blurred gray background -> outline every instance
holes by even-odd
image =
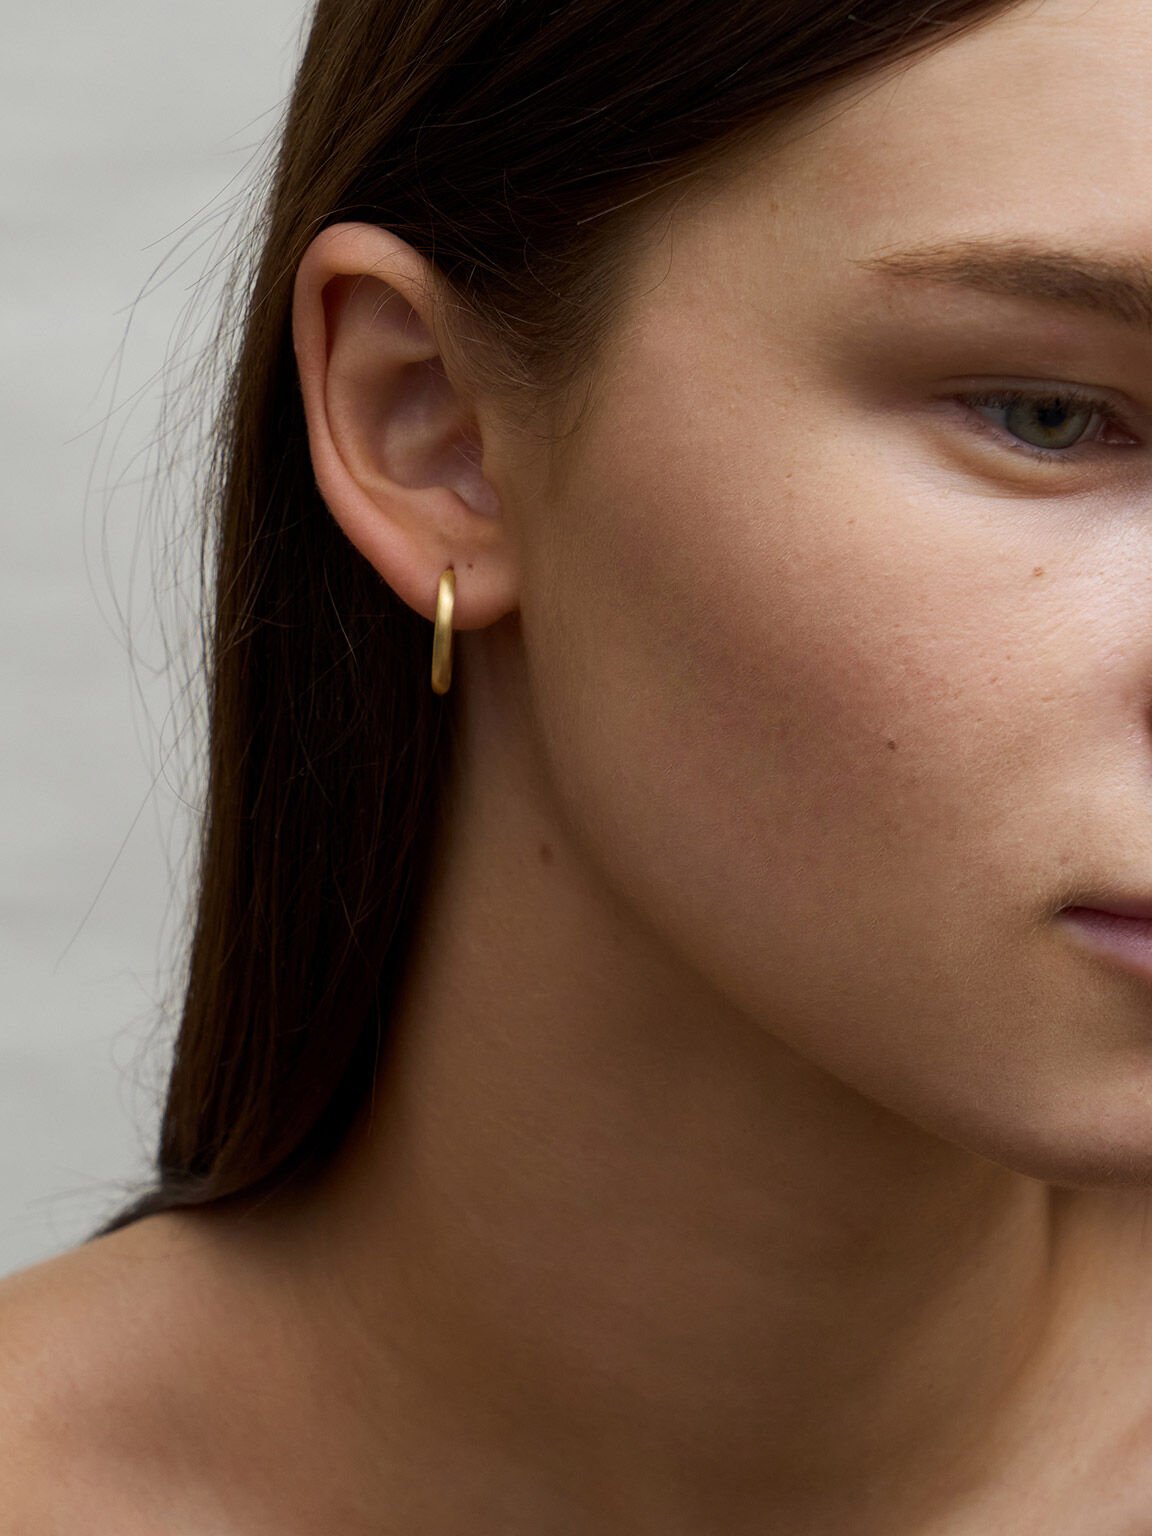
[[[144,1178],[156,1133],[176,1017],[169,1006],[185,924],[201,743],[173,648],[196,652],[197,551],[187,536],[192,466],[162,434],[162,404],[207,346],[243,199],[268,155],[303,44],[310,0],[200,0],[180,7],[147,0],[43,0],[36,6],[0,0],[0,153],[3,514],[0,520],[0,701],[4,730],[0,772],[0,1275],[67,1249],[118,1204],[124,1182]],[[188,409],[182,394],[166,410],[171,418]]]

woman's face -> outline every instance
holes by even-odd
[[[552,461],[549,487],[520,488],[521,613],[535,720],[554,792],[602,879],[734,1008],[805,1058],[927,1128],[1035,1176],[1072,1184],[1152,1177],[1152,986],[1081,947],[1054,913],[1074,900],[1152,891],[1152,12],[1141,0],[1043,0],[828,97],[777,145],[690,204],[650,243],[581,428]],[[898,251],[943,251],[960,242],[989,275],[987,287],[895,271]],[[1086,274],[1102,261],[1135,285],[1124,314],[1113,313]],[[1062,256],[1012,264],[1005,246]],[[1020,390],[1023,403],[961,402]]]

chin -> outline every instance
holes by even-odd
[[[1111,1095],[1099,1082],[1092,1093],[1082,1091],[1068,1095],[1077,1102],[1054,1107],[1050,1119],[1022,1130],[1019,1124],[1002,1126],[1000,1136],[966,1143],[972,1150],[1009,1169],[1055,1187],[1081,1191],[1152,1188],[1152,1097],[1134,1094],[1132,1084],[1117,1082]]]

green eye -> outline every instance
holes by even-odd
[[[984,407],[1006,413],[1000,427],[1013,439],[1007,445],[1047,463],[1074,456],[1070,451],[1082,445],[1094,420],[1100,425],[1109,422],[1126,432],[1128,428],[1120,419],[1112,402],[1074,389],[1034,391],[1004,388],[953,396],[956,400],[973,408]],[[991,418],[980,414],[981,422],[990,423]],[[1100,443],[1099,437],[1092,437],[1090,443]]]

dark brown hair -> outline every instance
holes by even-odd
[[[364,1106],[387,1041],[388,1019],[430,870],[432,840],[453,764],[452,702],[429,688],[431,625],[397,598],[337,526],[314,483],[291,335],[292,281],[306,246],[326,224],[363,219],[389,228],[429,258],[458,312],[485,344],[467,355],[489,389],[517,405],[564,400],[590,374],[625,290],[633,236],[662,194],[686,187],[836,85],[939,43],[1009,6],[1003,0],[326,0],[318,0],[286,115],[253,243],[237,260],[229,304],[241,303],[204,486],[204,559],[214,578],[204,657],[208,707],[208,786],[182,1006],[153,1179],[86,1241],[159,1211],[267,1196],[323,1167]]]

